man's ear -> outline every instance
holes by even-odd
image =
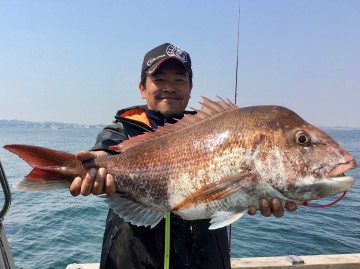
[[[145,96],[146,92],[146,88],[141,84],[143,83],[139,82],[139,87],[138,85],[140,92],[141,98],[144,99],[146,98],[146,94]]]

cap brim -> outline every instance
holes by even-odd
[[[178,58],[174,56],[170,56],[168,57],[163,59],[152,65],[149,69],[145,71],[145,74],[150,75],[154,73],[162,64],[171,59],[175,59],[176,60],[183,65],[188,72],[191,72],[191,69],[183,62]]]

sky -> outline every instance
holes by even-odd
[[[238,57],[238,82],[236,103],[239,107],[258,105],[281,105],[293,110],[308,122],[317,126],[330,127],[341,126],[360,127],[360,0],[304,0],[300,1],[278,0],[240,0],[240,21],[238,29],[239,0],[214,1],[210,0],[154,1],[78,0],[0,0],[0,119],[35,121],[50,121],[85,124],[110,124],[117,109],[145,103],[140,97],[138,86],[143,57],[147,51],[165,42],[173,43],[189,52],[193,63],[194,85],[189,106],[199,108],[202,95],[215,100],[218,96],[235,101],[236,62]]]

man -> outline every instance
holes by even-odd
[[[85,160],[116,153],[109,151],[108,147],[122,142],[130,137],[138,135],[148,131],[153,131],[169,122],[174,123],[188,113],[194,114],[185,110],[189,100],[192,87],[192,74],[190,54],[174,45],[165,43],[149,51],[144,58],[139,86],[141,97],[146,100],[147,106],[138,106],[118,111],[115,123],[106,127],[99,135],[92,151],[84,151],[77,154],[78,159]],[[123,221],[110,209],[107,219],[103,243],[100,268],[163,268],[164,242],[164,219],[153,229],[135,226]],[[228,250],[227,228],[209,230],[209,220],[190,221],[181,219],[171,214],[171,239],[170,260],[171,268],[230,268],[230,258]],[[84,179],[76,178],[70,188],[70,192],[75,196],[80,194],[84,195],[105,193],[109,195],[115,194],[115,186],[112,176],[106,173],[104,168],[91,170]],[[279,217],[283,215],[284,211],[280,201],[276,199],[269,201],[263,198],[260,203],[260,211],[265,216],[275,215]],[[296,209],[296,204],[288,204],[287,209],[292,212]],[[249,207],[249,214],[254,215],[257,211],[256,207]]]

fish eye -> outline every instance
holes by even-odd
[[[310,136],[307,132],[303,131],[300,131],[296,133],[295,138],[297,144],[301,146],[305,146],[309,145],[311,141],[311,137]]]

